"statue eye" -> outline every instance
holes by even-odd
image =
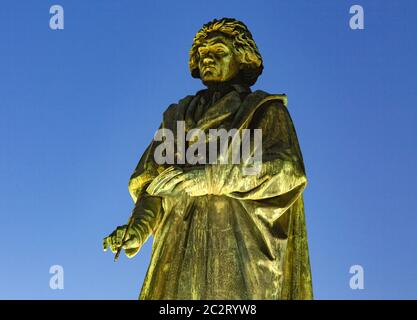
[[[198,52],[200,56],[200,57],[206,54],[208,50],[205,48],[200,48],[199,47]]]
[[[218,46],[213,50],[216,54],[223,55],[227,53],[226,47],[225,49],[223,46],[222,46]]]

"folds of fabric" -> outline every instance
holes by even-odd
[[[140,299],[312,299],[312,288],[303,200],[302,193],[307,183],[303,161],[293,124],[285,105],[285,97],[257,91],[243,95],[237,90],[231,90],[218,99],[211,107],[201,110],[200,95],[186,97],[176,104],[172,104],[165,112],[161,127],[172,130],[175,137],[177,121],[184,121],[187,129],[198,128],[206,132],[211,128],[238,129],[262,129],[262,162],[257,174],[245,175],[246,164],[207,164],[204,169],[215,191],[196,197],[189,196],[185,193],[174,196],[150,195],[146,193],[146,187],[170,165],[158,165],[152,156],[158,142],[154,140],[147,148],[129,182],[129,190],[135,203],[139,194],[144,194],[136,204],[135,217],[135,227],[143,242],[152,234],[154,238],[151,261],[140,295]]]

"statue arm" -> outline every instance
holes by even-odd
[[[140,248],[153,233],[156,229],[160,220],[163,211],[162,206],[161,198],[156,196],[149,195],[147,192],[143,192],[137,202],[134,209],[133,214],[133,223],[131,228],[137,238],[139,245],[137,252]]]
[[[142,246],[153,232],[155,232],[163,212],[161,200],[158,196],[152,196],[142,190],[137,201],[128,224],[118,227],[108,236],[103,239],[103,248],[105,252],[109,247],[115,254],[121,246],[124,249],[127,257],[132,258],[137,254]]]
[[[177,172],[171,172],[164,174],[159,178],[163,183],[156,188],[148,188],[148,192],[154,195],[176,195],[184,191],[191,196],[201,196],[207,194],[223,195],[244,200],[259,200],[272,198],[282,195],[295,194],[295,198],[303,191],[307,183],[302,157],[294,127],[288,112],[282,102],[274,101],[269,101],[256,111],[251,120],[248,129],[262,129],[262,143],[256,147],[262,147],[262,162],[254,168],[245,164],[212,164],[183,173]],[[255,145],[252,140],[250,154],[255,154]]]
[[[250,129],[262,128],[262,162],[259,166],[256,174],[250,174],[250,169],[245,164],[227,165],[212,165],[206,166],[209,193],[221,194],[236,198],[248,200],[258,200],[271,198],[293,192],[300,194],[307,184],[303,161],[293,123],[285,106],[274,101],[269,103],[255,115],[251,122]]]

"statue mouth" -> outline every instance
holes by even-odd
[[[206,66],[204,67],[203,68],[203,74],[205,74],[209,72],[211,72],[215,70],[215,67],[213,66]]]
[[[203,70],[204,70],[212,68],[214,69],[216,67],[213,65],[206,65],[208,66],[203,66]]]

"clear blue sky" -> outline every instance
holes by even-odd
[[[125,224],[133,205],[127,190],[129,176],[160,123],[162,113],[169,104],[202,88],[202,84],[188,74],[188,52],[194,35],[204,22],[225,16],[243,20],[252,32],[264,59],[265,71],[253,88],[288,95],[290,111],[298,133],[309,181],[305,199],[314,291],[316,299],[417,298],[417,206],[416,201],[417,75],[417,2],[413,0],[387,1],[241,1],[68,1],[10,1],[2,1],[0,11],[0,240],[3,246],[0,268],[0,298],[73,299],[136,299],[149,262],[151,242],[131,261],[124,257],[114,264],[112,254],[101,252],[102,238],[118,225]],[[49,7],[57,3],[65,8],[65,29],[60,31],[49,30]],[[353,31],[349,27],[349,7],[360,3],[365,11],[365,29]],[[65,290],[49,289],[49,267],[54,264],[63,265],[65,273]],[[363,265],[365,273],[365,290],[351,290],[349,268],[355,264]]]

